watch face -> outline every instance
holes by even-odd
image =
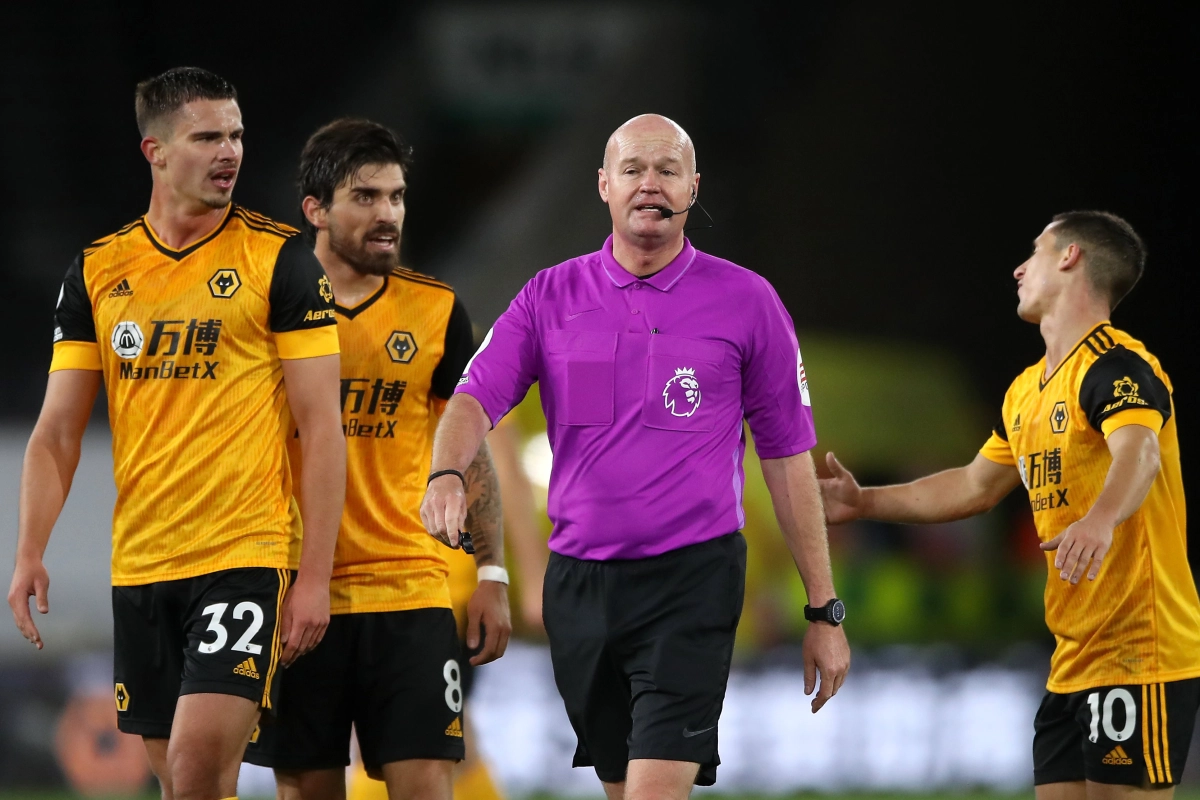
[[[835,600],[829,609],[832,620],[835,624],[841,624],[845,617],[845,607],[841,600]]]

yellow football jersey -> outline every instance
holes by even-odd
[[[336,548],[331,593],[331,611],[335,614],[395,611],[429,607],[450,607],[447,556],[453,552],[427,534],[419,513],[432,458],[432,443],[439,411],[454,389],[474,350],[471,323],[452,290],[434,279],[399,268],[386,277],[380,289],[352,309],[335,304],[342,356],[342,411],[348,451],[346,500]],[[290,439],[289,452],[294,468],[301,468],[298,438]]]
[[[112,584],[135,585],[185,578],[238,567],[288,568],[290,544],[301,532],[284,442],[291,424],[285,398],[281,360],[335,354],[339,350],[329,281],[318,261],[292,229],[232,204],[214,232],[180,251],[162,244],[144,217],[86,248],[67,271],[57,309],[52,371],[70,369],[102,370],[108,400],[117,493],[113,522]]]
[[[1075,586],[1060,579],[1054,566],[1055,552],[1046,552],[1049,575],[1045,591],[1046,620],[1057,641],[1047,688],[1061,694],[1107,685],[1162,683],[1200,676],[1200,600],[1187,562],[1185,506],[1171,384],[1156,358],[1140,342],[1106,322],[1089,332],[1046,380],[1044,358],[1021,374],[1011,385],[1003,402],[1002,419],[981,451],[988,460],[1016,467],[1027,490],[1040,540],[1049,541],[1086,514],[1101,493],[1112,460],[1105,438],[1121,426],[1138,423],[1158,433],[1162,467],[1140,509],[1114,531],[1112,546],[1094,583],[1084,578]]]

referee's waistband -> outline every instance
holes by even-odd
[[[718,549],[732,544],[744,538],[740,530],[736,530],[730,533],[721,534],[705,540],[684,545],[655,555],[638,558],[583,559],[551,551],[551,559],[561,559],[582,564],[622,566],[620,565],[648,565],[662,562],[703,552],[707,549]]]

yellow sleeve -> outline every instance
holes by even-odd
[[[91,342],[68,340],[61,340],[54,344],[52,361],[49,372],[74,369],[97,371],[101,371],[102,367],[97,342]]]
[[[1157,410],[1145,408],[1129,408],[1106,418],[1101,425],[1103,435],[1107,438],[1116,430],[1127,425],[1135,424],[1149,428],[1158,434],[1164,425],[1163,415]]]
[[[1013,455],[1009,443],[1000,438],[994,431],[979,452],[979,453],[992,462],[1006,466],[1016,466],[1016,461]]]
[[[274,333],[278,354],[281,359],[299,359],[338,354],[340,349],[336,323],[327,326]]]

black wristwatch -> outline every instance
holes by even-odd
[[[839,626],[844,621],[846,613],[844,603],[835,597],[823,606],[815,608],[805,604],[804,611],[805,619],[809,621],[818,621],[825,622],[834,626]]]

